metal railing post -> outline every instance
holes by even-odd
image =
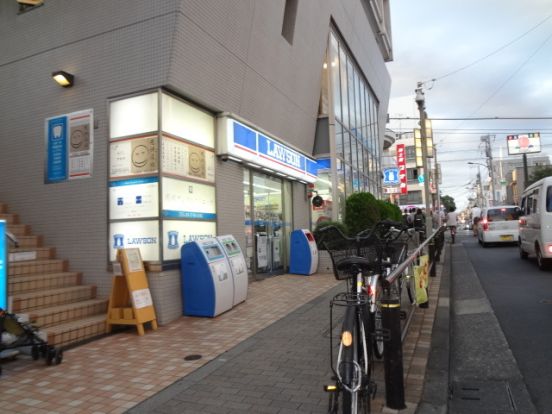
[[[385,391],[386,399],[386,406],[392,409],[406,409],[405,400],[402,351],[401,330],[401,317],[400,298],[396,295],[389,294],[389,289],[386,289],[388,293],[382,300],[381,304],[382,310],[382,325],[384,330],[389,332],[389,340],[385,343],[384,352]]]

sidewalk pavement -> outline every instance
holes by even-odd
[[[433,330],[431,350],[427,368],[424,392],[417,411],[422,414],[443,413],[459,414],[490,413],[496,414],[517,413],[531,414],[537,412],[532,402],[519,368],[489,301],[463,245],[461,236],[454,245],[446,244],[448,258],[442,275],[441,292]]]
[[[335,281],[333,274],[316,274],[311,276],[283,275],[251,283],[247,301],[216,318],[200,318],[184,317],[155,331],[147,330],[145,336],[140,337],[132,330],[121,332],[66,351],[62,365],[47,367],[41,360],[34,361],[24,356],[3,364],[0,393],[0,405],[5,413],[121,413],[127,411],[139,413],[244,413],[326,413],[328,397],[321,388],[331,377],[329,352],[329,299],[344,288],[344,282]],[[407,409],[400,413],[413,413],[421,399],[426,364],[430,349],[431,334],[438,296],[442,267],[439,263],[436,278],[431,278],[429,309],[416,308],[403,348],[403,355]],[[379,387],[371,408],[373,413],[399,413],[384,406],[383,362],[377,362],[375,376]],[[189,360],[185,357],[200,355],[201,359]]]

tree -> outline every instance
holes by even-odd
[[[540,165],[535,167],[535,168],[531,174],[529,174],[529,177],[527,185],[529,185],[543,178],[550,176],[552,176],[552,166],[548,165],[544,166],[540,166]]]
[[[447,211],[455,211],[456,209],[455,201],[454,200],[451,196],[445,195],[441,197],[441,202]]]

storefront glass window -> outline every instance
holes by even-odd
[[[343,130],[342,125],[338,122],[336,122],[335,130],[336,130],[335,144],[336,146],[336,156],[339,158],[344,159],[345,155],[344,153],[343,138]]]
[[[341,107],[341,98],[339,74],[339,59],[338,44],[337,40],[333,34],[330,35],[329,56],[330,63],[329,66],[331,79],[334,114],[338,119],[342,120]]]
[[[354,71],[353,67],[352,60],[348,58],[347,61],[347,79],[349,102],[349,117],[350,121],[349,128],[352,132],[356,130],[356,122],[355,99],[355,92],[354,75]]]
[[[347,58],[344,49],[340,47],[339,53],[340,59],[340,75],[341,91],[342,113],[342,122],[345,127],[349,129],[349,110],[348,91],[347,62]]]
[[[344,131],[343,136],[344,155],[344,159],[346,163],[351,164],[351,141],[350,134],[346,131]]]

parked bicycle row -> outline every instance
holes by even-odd
[[[347,237],[337,226],[329,226],[320,230],[317,236],[318,245],[328,251],[331,258],[336,279],[345,280],[347,289],[333,298],[330,304],[330,333],[334,330],[336,322],[342,319],[339,340],[334,345],[334,338],[330,334],[331,363],[334,383],[325,388],[329,393],[329,413],[370,413],[370,402],[376,391],[376,385],[372,378],[372,374],[375,361],[384,357],[386,343],[390,340],[391,333],[389,329],[384,329],[383,309],[388,305],[384,298],[398,298],[398,308],[403,297],[412,306],[418,301],[427,301],[427,283],[415,283],[415,269],[427,277],[427,263],[423,260],[412,261],[412,265],[406,267],[390,282],[389,278],[409,257],[413,250],[418,250],[419,236],[416,230],[403,223],[384,220],[352,237]],[[339,309],[342,313],[342,318],[336,318],[335,314]]]

